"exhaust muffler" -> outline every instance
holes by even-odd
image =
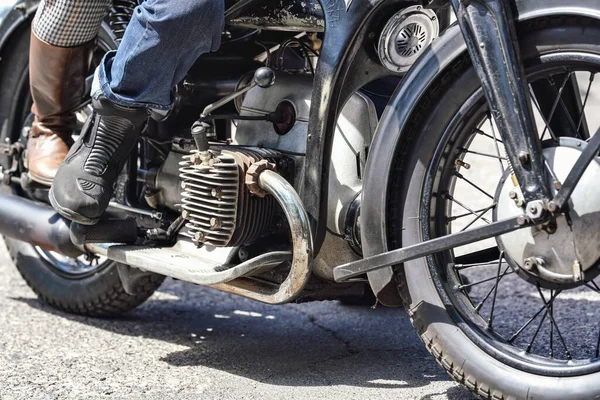
[[[0,192],[0,235],[24,241],[48,250],[53,251],[72,257],[76,257],[82,254],[82,250],[75,246],[70,239],[70,221],[66,220],[49,206],[10,194]]]

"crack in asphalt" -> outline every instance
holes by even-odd
[[[332,337],[343,345],[348,355],[354,355],[360,353],[360,350],[354,347],[351,341],[344,339],[339,333],[332,329],[320,323],[314,315],[307,314],[302,310],[294,307],[294,311],[302,315],[313,325],[325,332],[329,333]]]

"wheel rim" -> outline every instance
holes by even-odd
[[[516,368],[541,375],[560,376],[580,375],[600,371],[600,326],[589,324],[593,316],[593,304],[588,306],[588,319],[574,324],[568,317],[561,320],[578,297],[586,301],[591,293],[600,301],[600,284],[594,280],[597,271],[585,277],[591,279],[586,284],[571,290],[547,290],[525,282],[517,274],[500,249],[491,247],[484,242],[468,251],[462,248],[442,253],[428,258],[429,268],[441,298],[456,323],[471,340],[495,358]],[[466,168],[475,169],[479,166],[470,160],[496,162],[500,178],[508,167],[497,130],[489,123],[482,123],[489,118],[486,104],[480,89],[465,103],[447,128],[429,166],[423,189],[423,197],[432,199],[423,205],[421,212],[423,240],[490,222],[495,208],[494,204],[460,198],[459,194],[466,186],[481,197],[494,200],[495,184],[486,186],[485,181],[492,181],[486,173],[481,184]],[[600,56],[570,53],[543,55],[542,63],[529,70],[530,83],[572,70],[579,77],[591,77],[581,92],[581,101],[585,108],[594,90],[599,91],[600,87],[593,84],[593,78],[600,69]],[[548,139],[549,133],[536,101],[534,104],[538,122]],[[488,140],[487,152],[478,147],[483,139]],[[560,85],[556,85],[557,95],[563,92]],[[582,345],[577,339],[585,338],[586,346]],[[574,124],[581,124],[585,119],[579,118]],[[516,311],[519,306],[526,311]]]
[[[40,248],[36,245],[35,250],[41,257],[57,274],[70,279],[84,279],[101,271],[107,267],[112,263],[109,259],[89,253],[76,258],[68,257],[55,252]]]

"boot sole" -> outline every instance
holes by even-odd
[[[52,189],[49,193],[49,199],[52,206],[60,215],[70,220],[71,221],[79,223],[83,225],[95,225],[99,220],[99,218],[91,219],[80,214],[74,211],[64,207],[60,206],[56,201],[53,194]]]

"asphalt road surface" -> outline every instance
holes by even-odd
[[[4,243],[0,243],[0,399],[206,399],[471,399],[470,393],[452,381],[430,356],[416,335],[404,311],[395,309],[344,306],[336,302],[318,302],[298,305],[268,306],[205,288],[168,279],[150,300],[133,312],[119,319],[97,319],[74,316],[56,311],[39,300],[23,281],[7,255]]]

